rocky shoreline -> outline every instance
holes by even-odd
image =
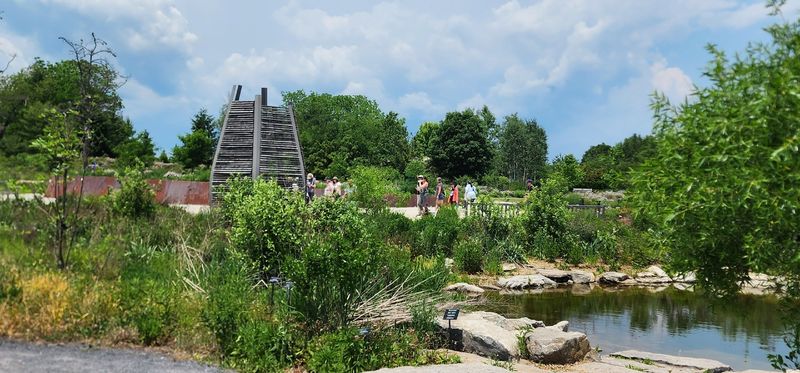
[[[653,265],[632,275],[627,273],[613,271],[603,272],[598,275],[590,271],[579,269],[566,270],[542,268],[527,266],[520,267],[514,264],[504,264],[503,269],[508,275],[496,278],[488,282],[484,278],[477,284],[470,284],[462,282],[448,286],[443,290],[475,295],[481,294],[486,290],[506,292],[533,291],[551,289],[572,285],[579,292],[590,290],[597,285],[604,289],[614,290],[620,287],[628,287],[633,286],[646,287],[654,291],[663,290],[670,286],[683,290],[692,291],[697,280],[694,273],[688,273],[671,276],[658,266]],[[741,293],[759,295],[773,293],[780,282],[779,278],[758,273],[750,273],[748,281],[744,283],[741,289]]]
[[[731,366],[715,360],[693,357],[666,355],[634,350],[620,351],[601,356],[598,350],[592,348],[585,333],[569,332],[569,322],[563,321],[547,327],[543,322],[526,318],[506,318],[493,312],[477,311],[463,313],[454,321],[437,320],[439,327],[448,337],[449,349],[460,355],[462,364],[383,369],[379,372],[500,372],[508,370],[523,372],[603,372],[614,373],[643,372],[663,373],[714,372],[732,372]],[[740,372],[754,373],[769,372],[761,370],[748,370]]]

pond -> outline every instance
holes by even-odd
[[[570,330],[586,333],[593,347],[599,346],[603,354],[630,349],[673,355],[714,359],[730,365],[736,370],[755,369],[772,369],[766,355],[777,353],[785,354],[789,350],[782,338],[783,329],[776,296],[740,295],[733,299],[721,302],[691,291],[683,291],[670,287],[661,291],[644,288],[608,289],[586,287],[582,288],[561,288],[534,294],[504,294],[493,292],[487,295],[488,302],[478,308],[511,317],[528,317],[551,325],[562,320],[568,320]]]

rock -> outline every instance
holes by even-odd
[[[524,327],[540,328],[544,326],[543,322],[526,318],[514,319],[507,319],[495,313],[479,311],[460,314],[458,319],[451,321],[452,330],[451,337],[456,344],[456,348],[464,351],[502,360],[508,360],[519,357],[520,353],[518,345],[517,330]],[[446,320],[437,319],[437,324],[446,331],[448,324]]]
[[[502,264],[502,270],[505,272],[509,272],[514,271],[518,268],[517,267],[515,264],[511,263],[506,263]]]
[[[609,284],[618,284],[623,281],[629,279],[629,277],[627,274],[619,272],[605,272],[600,276],[599,281],[600,283]]]
[[[595,277],[593,273],[584,271],[574,270],[569,273],[572,281],[576,284],[587,284],[595,282]]]
[[[521,275],[505,278],[501,278],[498,280],[498,284],[501,288],[514,289],[536,288],[551,287],[557,286],[555,282],[544,276],[536,274],[538,275]]]
[[[562,270],[554,269],[538,269],[537,272],[541,275],[546,277],[558,283],[566,283],[571,280],[570,273]]]
[[[647,271],[656,275],[656,277],[669,277],[669,276],[664,270],[657,266],[653,265],[649,267],[648,266]]]
[[[682,291],[686,291],[693,290],[693,285],[686,283],[680,282],[682,283],[677,283],[673,284],[673,288],[674,287],[678,290]]]
[[[625,280],[618,283],[618,285],[625,286],[634,286],[639,285],[639,281],[638,281],[635,279],[629,278]]]
[[[659,267],[654,265],[649,267],[644,271],[637,274],[636,279],[640,283],[646,285],[652,284],[656,284],[671,283],[672,279]]]
[[[489,365],[485,363],[460,363],[456,364],[448,364],[420,366],[407,366],[391,368],[383,368],[378,370],[367,372],[380,373],[507,373],[508,370],[500,367]]]
[[[444,260],[444,264],[446,268],[452,268],[454,264],[454,260],[451,258],[445,258]]]
[[[178,177],[184,176],[180,173],[178,173],[173,171],[169,171],[164,174],[165,179],[166,178],[173,177],[177,178]]]
[[[529,359],[537,363],[554,364],[569,364],[577,362],[583,359],[590,350],[590,344],[585,334],[577,332],[566,332],[553,328],[539,328],[526,333],[525,338]]]
[[[610,354],[610,356],[640,361],[647,361],[654,362],[658,364],[664,364],[679,368],[686,368],[715,373],[719,372],[732,371],[731,367],[720,362],[714,360],[699,358],[682,357],[669,355],[651,353],[632,350],[628,350]]]
[[[485,290],[478,286],[466,283],[460,282],[462,283],[456,283],[448,286],[443,289],[446,291],[452,291],[462,293],[477,294],[481,294]]]
[[[550,328],[562,331],[563,332],[567,332],[568,330],[569,322],[565,320],[550,326],[547,326],[547,328]]]
[[[501,288],[495,285],[491,284],[480,284],[479,286],[482,288],[486,290],[490,290],[497,291],[501,290]]]

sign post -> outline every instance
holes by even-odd
[[[451,321],[457,319],[460,311],[459,309],[445,309],[443,317],[443,320],[447,320],[448,322],[448,348],[452,347],[451,334],[452,336],[451,325]]]

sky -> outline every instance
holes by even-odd
[[[234,84],[243,84],[243,100],[252,97],[263,87],[268,87],[270,104],[280,103],[282,91],[304,90],[337,94],[362,94],[377,101],[382,110],[399,112],[412,135],[424,121],[440,121],[448,111],[488,106],[498,118],[514,113],[538,121],[548,134],[549,156],[572,153],[579,158],[588,147],[602,142],[613,144],[633,134],[649,134],[651,129],[650,95],[658,90],[677,103],[690,98],[694,88],[708,85],[702,74],[710,58],[704,47],[710,42],[731,53],[742,52],[749,42],[768,40],[763,28],[782,19],[769,16],[763,0],[669,0],[558,0],[326,1],[240,0],[4,0],[0,5],[0,62],[16,55],[7,73],[19,71],[38,57],[52,62],[70,57],[60,36],[75,40],[88,37],[92,32],[109,43],[118,56],[113,63],[128,79],[120,90],[125,106],[123,114],[131,119],[136,130],[148,130],[158,147],[169,150],[178,142],[177,135],[189,132],[191,117],[202,107],[217,115]],[[789,0],[781,17],[792,21],[799,14],[800,0]]]

